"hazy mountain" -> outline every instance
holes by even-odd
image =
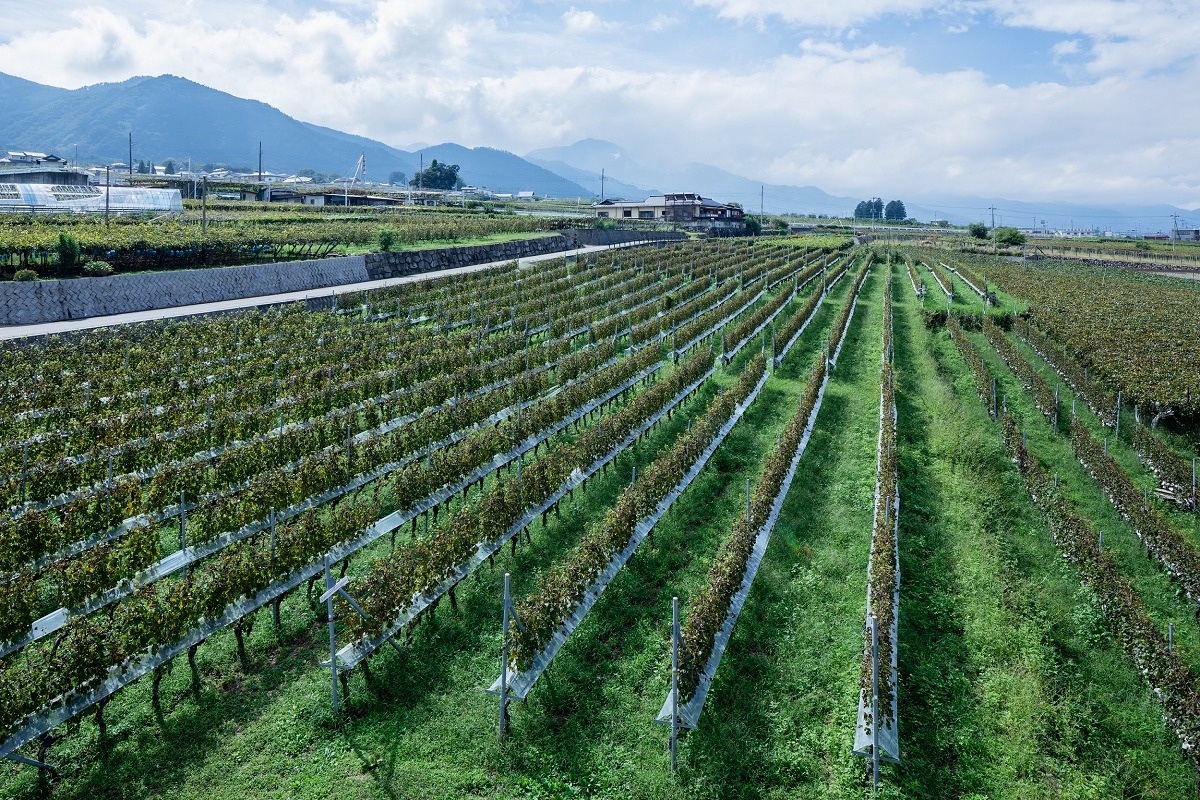
[[[817,187],[774,184],[742,176],[708,164],[692,163],[679,167],[642,168],[619,144],[586,138],[571,145],[530,151],[526,158],[585,186],[598,186],[600,167],[604,167],[607,175],[619,175],[621,190],[608,190],[609,196],[620,193],[639,200],[653,192],[645,187],[656,186],[658,191],[693,191],[723,202],[738,202],[750,212],[757,212],[761,204],[767,213],[794,212],[845,216],[851,214],[859,201],[871,198],[834,196]],[[990,207],[996,206],[995,224],[1022,227],[1044,227],[1050,230],[1110,230],[1115,233],[1165,231],[1175,224],[1171,215],[1178,215],[1180,228],[1200,228],[1200,210],[1190,211],[1167,205],[1081,204],[1058,202],[1031,202],[960,195],[914,195],[895,198],[904,201],[908,215],[922,221],[941,218],[960,225],[979,220],[992,224]],[[614,185],[611,176],[605,184]]]
[[[44,86],[0,73],[0,97],[4,97],[5,117],[0,122],[0,150],[34,150],[74,158],[76,145],[81,160],[104,163],[128,161],[128,134],[133,131],[133,159],[162,164],[170,157],[182,166],[190,155],[194,166],[212,162],[257,168],[259,141],[263,148],[263,168],[268,171],[291,173],[306,168],[337,175],[352,175],[361,153],[365,155],[369,180],[386,182],[391,171],[402,171],[410,178],[419,168],[420,156],[368,138],[297,120],[262,102],[239,98],[175,76],[137,77],[118,83],[106,83],[70,90]],[[464,181],[498,191],[528,190],[559,197],[574,197],[588,193],[581,187],[507,152],[486,148],[469,149],[450,144],[424,149],[427,163],[433,158],[459,164]]]
[[[6,110],[9,114],[21,114],[27,109],[43,106],[69,93],[69,91],[61,88],[45,86],[17,77],[0,73],[0,95],[3,99]],[[45,152],[36,148],[7,147],[6,149]]]
[[[605,198],[621,198],[631,200],[642,200],[654,193],[662,193],[659,189],[644,187],[621,181],[607,175],[601,181],[601,174],[576,167],[561,161],[537,159],[528,154],[525,159],[583,187],[587,190],[586,197],[599,199],[602,191]]]
[[[507,151],[484,147],[468,148],[452,143],[445,143],[426,148],[411,155],[417,159],[424,154],[426,167],[435,159],[443,163],[460,165],[460,176],[471,185],[485,187],[498,192],[534,191],[538,196],[565,197],[589,196],[587,190],[565,178],[527,161]]]
[[[706,164],[692,163],[679,168],[644,169],[620,145],[602,140],[585,139],[568,146],[546,148],[532,151],[525,158],[599,192],[600,170],[605,169],[605,196],[623,196],[629,199],[643,199],[650,194],[664,192],[697,192],[722,202],[738,202],[750,211],[758,211],[761,202],[768,214],[792,211],[829,214],[851,213],[859,199],[832,196],[816,187],[801,187],[762,183]]]
[[[626,182],[643,181],[646,171],[621,147],[611,142],[588,138],[576,142],[572,145],[539,149],[527,153],[525,157],[530,160],[560,162],[581,170],[593,173],[598,177],[603,169],[607,178],[617,178]]]

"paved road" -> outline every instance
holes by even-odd
[[[115,315],[20,326],[0,326],[0,341],[111,326],[144,321],[209,313],[270,304],[285,303],[386,287],[449,275],[469,273],[508,263],[512,259],[470,266],[429,272],[403,277],[355,283],[302,291],[250,297],[210,303],[165,308]],[[574,250],[528,257],[519,259],[518,264],[522,265],[569,256],[640,245],[643,241],[609,246],[588,246]]]

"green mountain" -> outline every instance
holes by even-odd
[[[257,168],[259,141],[263,144],[263,170],[290,173],[307,168],[336,175],[352,175],[361,153],[365,155],[369,180],[385,182],[393,170],[412,176],[420,166],[420,156],[371,139],[296,120],[265,103],[244,99],[175,76],[137,77],[118,83],[103,83],[71,90],[49,87],[0,73],[0,96],[5,100],[6,114],[0,125],[0,150],[34,150],[74,158],[76,145],[81,161],[96,163],[128,162],[129,133],[133,135],[133,160],[163,164],[169,157],[182,166],[190,156],[193,164],[218,163]],[[582,187],[504,151],[445,144],[423,150],[427,162],[434,158],[461,165],[461,176],[467,183],[504,192],[531,190],[542,196],[575,197],[587,193]]]

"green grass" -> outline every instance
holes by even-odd
[[[1161,709],[1105,629],[1101,612],[1054,548],[1044,521],[1025,495],[1020,478],[1003,453],[997,427],[989,420],[963,362],[945,333],[925,330],[915,309],[917,303],[906,280],[896,285],[897,311],[896,351],[901,469],[901,560],[902,578],[900,716],[903,765],[896,773],[896,787],[904,797],[1188,797],[1195,788],[1195,772],[1178,754],[1178,741],[1161,722]]]
[[[1032,400],[981,334],[969,334],[974,340],[990,370],[996,375],[1010,411],[1022,421],[1029,448],[1049,473],[1059,475],[1060,485],[1075,511],[1089,520],[1095,530],[1104,532],[1104,548],[1110,553],[1145,604],[1145,610],[1165,635],[1170,622],[1176,625],[1175,642],[1183,662],[1195,672],[1200,672],[1200,627],[1194,618],[1195,606],[1180,592],[1155,560],[1147,555],[1143,545],[1127,523],[1117,512],[1101,488],[1076,459],[1069,439],[1053,430],[1051,424],[1034,406]],[[1060,415],[1060,423],[1067,424],[1063,416],[1070,413],[1069,403]],[[1076,410],[1083,414],[1083,403]]]
[[[57,798],[457,798],[461,797],[858,798],[870,796],[865,762],[850,753],[855,725],[878,424],[882,281],[878,266],[868,280],[770,547],[732,637],[697,729],[682,738],[679,775],[669,775],[666,728],[652,723],[669,685],[669,600],[676,594],[686,609],[743,503],[745,478],[758,479],[762,458],[791,416],[814,358],[853,281],[844,278],[709,465],[611,584],[523,705],[513,705],[511,730],[503,746],[496,743],[496,700],[483,692],[499,671],[501,576],[509,570],[518,599],[531,591],[538,573],[568,553],[592,521],[612,506],[634,467],[647,465],[759,348],[754,342],[692,401],[547,520],[532,527],[533,544],[503,554],[459,586],[457,614],[444,602],[434,620],[421,623],[401,654],[385,647],[351,677],[350,712],[338,727],[330,709],[329,674],[316,666],[327,646],[325,625],[300,592],[285,601],[280,632],[263,612],[248,640],[249,666],[239,667],[232,634],[218,634],[201,648],[199,697],[183,658],[163,682],[164,714],[151,711],[148,680],[119,693],[106,712],[110,741],[102,750],[91,717],[64,725],[49,757],[63,772],[43,786],[31,768],[0,765],[0,795],[26,800],[46,792]],[[884,767],[881,798],[1193,797],[1197,773],[1182,757],[1152,695],[1107,632],[1099,608],[1055,549],[945,332],[926,330],[905,273],[894,270],[901,482],[900,767]]]
[[[554,230],[545,232],[505,232],[476,237],[432,240],[426,240],[409,244],[399,244],[392,248],[392,252],[407,252],[477,245],[482,245],[540,238],[558,234]],[[331,255],[354,255],[381,252],[377,242],[358,245],[338,245]],[[386,220],[381,220],[381,227],[386,227]],[[563,255],[570,255],[572,251],[565,251]]]

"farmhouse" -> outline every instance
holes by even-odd
[[[621,220],[641,220],[665,222],[698,227],[712,227],[743,226],[743,211],[739,206],[720,203],[697,193],[665,193],[660,195],[653,195],[642,202],[606,200],[593,204],[597,217]]]

